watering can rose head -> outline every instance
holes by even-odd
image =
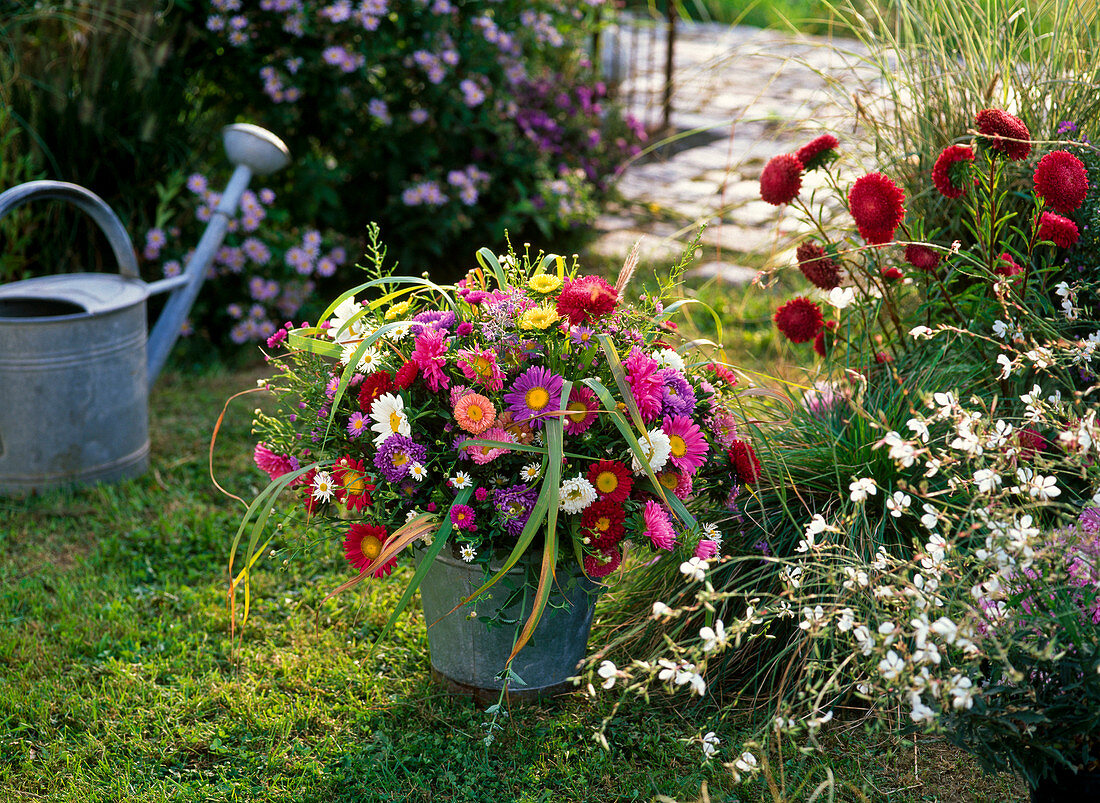
[[[647,295],[631,306],[621,296],[626,277],[616,286],[555,255],[512,254],[499,258],[482,248],[476,268],[454,287],[441,287],[426,280],[385,276],[365,283],[334,301],[320,326],[296,329],[273,340],[287,349],[271,359],[277,374],[270,382],[289,412],[257,418],[256,463],[282,488],[288,488],[303,518],[341,538],[359,579],[383,574],[398,553],[416,542],[433,554],[447,547],[464,561],[488,564],[491,557],[542,554],[546,562],[578,564],[590,578],[606,578],[620,566],[626,546],[660,557],[713,559],[721,554],[722,529],[737,518],[740,489],[763,480],[748,435],[738,431],[735,401],[739,382],[711,342],[683,343],[668,319],[683,305]],[[364,548],[364,524],[374,539]]]

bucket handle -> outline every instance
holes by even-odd
[[[128,278],[139,279],[140,275],[134,248],[125,228],[116,214],[99,196],[87,189],[71,183],[51,180],[37,180],[18,185],[0,193],[0,217],[32,200],[43,199],[54,199],[69,202],[91,217],[105,235],[117,261],[120,274]]]

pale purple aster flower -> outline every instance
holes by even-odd
[[[330,277],[335,274],[337,267],[335,263],[328,257],[322,257],[318,262],[316,268],[316,272],[319,276],[326,277]]]
[[[365,432],[370,432],[370,420],[364,416],[361,412],[355,412],[350,416],[347,427],[347,434],[353,439],[357,438]]]
[[[164,276],[168,278],[180,275],[182,272],[182,267],[180,262],[176,260],[171,260],[163,264],[162,271]]]
[[[207,18],[206,27],[210,32],[222,32],[225,28],[225,21],[224,17],[213,15]]]
[[[387,480],[391,482],[398,482],[407,476],[414,462],[425,463],[427,452],[425,447],[414,442],[411,438],[398,434],[391,434],[381,445],[373,460],[374,464]]]
[[[344,22],[352,17],[352,5],[350,0],[337,0],[333,4],[320,10],[319,15],[334,23]]]
[[[460,90],[462,90],[464,103],[471,108],[479,105],[485,100],[486,96],[484,90],[474,81],[470,79],[464,79],[460,84]]]
[[[1089,507],[1084,509],[1079,518],[1079,526],[1082,532],[1092,535],[1096,535],[1100,534],[1100,507]]]
[[[508,533],[514,537],[520,535],[533,509],[538,496],[538,490],[521,484],[512,486],[506,489],[497,489],[492,492],[492,500],[498,519]]]
[[[262,241],[254,237],[249,237],[243,243],[241,248],[246,257],[252,261],[255,265],[266,265],[269,261],[271,257],[271,252],[267,245]]]
[[[369,101],[368,106],[368,114],[384,125],[388,125],[392,122],[392,118],[389,112],[387,104],[382,99],[374,98]]]
[[[307,252],[301,247],[295,246],[287,251],[284,259],[287,265],[295,269],[295,271],[301,275],[309,275],[313,269],[313,265],[312,260]]]
[[[429,118],[429,114],[427,110],[420,108],[415,108],[410,111],[409,116],[410,120],[415,124],[419,125],[425,123]]]
[[[195,194],[202,195],[207,191],[207,180],[203,175],[196,173],[188,177],[186,185],[189,191]]]

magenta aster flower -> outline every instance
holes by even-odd
[[[476,347],[469,349],[462,349],[457,352],[456,363],[466,379],[477,382],[489,389],[496,390],[502,390],[504,376],[497,364],[495,351]]]
[[[299,467],[298,462],[295,458],[285,455],[275,453],[262,442],[256,445],[253,456],[255,464],[273,480]]]
[[[676,415],[663,418],[662,429],[670,439],[670,452],[669,459],[675,467],[687,473],[695,473],[704,463],[709,447],[700,428],[687,416]]]
[[[587,386],[579,385],[572,388],[566,410],[566,415],[564,421],[564,429],[567,434],[574,435],[579,435],[587,431],[597,417],[598,402],[594,393]]]
[[[659,364],[636,346],[622,363],[627,372],[627,380],[643,420],[648,423],[656,419],[660,413],[664,394],[664,385],[659,372]]]
[[[450,520],[455,529],[469,531],[476,531],[475,512],[471,506],[464,504],[456,504],[452,506],[450,513]]]
[[[561,394],[563,386],[563,378],[540,366],[529,368],[517,377],[508,393],[504,394],[503,399],[513,414],[513,421],[518,424],[526,424],[532,429],[542,428],[542,416],[559,411],[561,407]]]
[[[643,515],[645,534],[649,539],[654,549],[669,551],[675,546],[676,537],[667,513],[659,503],[649,500],[645,505]]]
[[[350,438],[355,439],[365,432],[369,432],[371,421],[360,412],[355,412],[350,417],[347,426],[347,432]]]
[[[445,357],[449,340],[445,331],[428,327],[416,337],[415,346],[410,359],[419,369],[421,375],[434,393],[449,386],[449,378],[444,375],[442,369],[446,361]]]

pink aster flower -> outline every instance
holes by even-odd
[[[709,447],[701,430],[689,417],[680,415],[665,416],[662,423],[662,429],[669,438],[671,449],[669,459],[675,467],[686,473],[692,474],[704,464]]]
[[[532,429],[542,428],[543,416],[559,412],[561,408],[561,395],[564,378],[539,365],[527,369],[515,379],[509,392],[504,394],[503,400],[513,414],[513,421],[519,424],[525,424]]]
[[[675,546],[676,537],[667,513],[659,503],[650,500],[646,502],[643,514],[645,534],[649,539],[654,549],[669,551]]]
[[[718,550],[718,546],[713,540],[703,539],[698,544],[695,551],[694,556],[703,560],[709,560],[717,554]]]
[[[410,359],[416,364],[432,392],[437,392],[442,388],[447,388],[450,380],[444,374],[442,369],[446,361],[445,356],[449,340],[444,331],[432,328],[426,328],[416,337],[415,346]]]
[[[292,457],[275,453],[262,442],[255,446],[253,455],[255,464],[262,470],[267,473],[272,480],[298,468],[297,460]]]
[[[355,439],[365,432],[369,432],[370,428],[371,420],[360,412],[355,412],[350,417],[347,426],[347,432],[350,438]]]
[[[482,444],[483,445],[472,445],[464,447],[473,461],[480,465],[488,463],[503,454],[510,452],[507,448]],[[498,426],[489,429],[480,436],[480,439],[510,443],[515,441],[509,432]]]
[[[657,373],[660,367],[658,363],[636,346],[622,363],[627,371],[627,380],[642,417],[646,423],[653,421],[660,412],[664,395],[664,385],[662,379]]]
[[[494,351],[475,347],[470,349],[462,349],[457,352],[456,363],[466,379],[477,382],[489,389],[496,390],[502,390],[504,376],[496,362],[496,355]]]

